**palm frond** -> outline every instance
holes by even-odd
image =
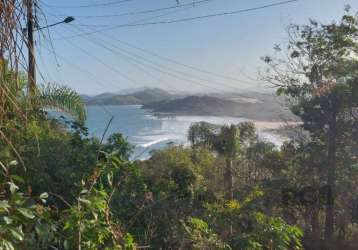
[[[54,109],[59,111],[64,112],[70,115],[75,119],[80,122],[84,122],[86,119],[86,108],[84,103],[79,95],[75,91],[70,88],[65,86],[61,86],[53,84],[49,84],[47,85],[43,85],[39,87],[40,92],[39,101],[42,108]]]

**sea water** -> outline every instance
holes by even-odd
[[[196,122],[203,121],[218,125],[231,124],[237,124],[249,119],[233,117],[199,116],[174,116],[158,117],[153,115],[150,111],[142,109],[140,105],[125,105],[121,106],[87,106],[87,118],[86,125],[89,130],[89,134],[93,136],[102,137],[106,127],[112,116],[114,117],[104,138],[106,138],[113,133],[121,133],[135,147],[131,159],[144,159],[149,157],[152,150],[161,149],[170,144],[188,145],[187,134],[191,124]],[[258,132],[261,138],[279,145],[285,140],[276,134],[263,130]]]

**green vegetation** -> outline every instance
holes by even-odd
[[[305,131],[299,138],[287,142],[280,148],[259,139],[254,125],[248,122],[220,127],[205,123],[192,124],[188,136],[190,147],[171,145],[165,149],[153,152],[150,158],[144,161],[129,162],[132,148],[121,134],[112,134],[106,142],[89,137],[83,123],[86,116],[84,106],[77,94],[65,87],[49,85],[36,91],[30,102],[25,89],[26,79],[21,72],[11,69],[5,59],[0,61],[0,241],[0,249],[109,249],[243,249],[248,250],[329,249],[353,249],[358,233],[356,208],[357,204],[358,100],[358,19],[347,12],[339,24],[321,25],[313,21],[307,26],[291,26],[290,41],[285,51],[276,45],[276,51],[289,55],[288,59],[265,57],[264,60],[272,71],[268,71],[267,80],[278,86],[277,92],[289,98],[292,111],[302,120]],[[52,119],[46,109],[56,109],[71,115],[74,120]]]
[[[139,90],[134,92],[130,94],[119,94],[105,93],[91,97],[84,98],[88,105],[141,105],[164,100],[169,100],[175,97],[166,91],[160,89],[154,88],[148,88],[150,89]]]
[[[246,94],[255,100],[256,96],[258,97],[257,102],[252,102],[251,98],[243,99],[240,94],[234,94],[221,95],[220,97],[212,96],[190,96],[179,98],[154,102],[143,105],[143,108],[147,109],[159,114],[184,115],[200,115],[221,116],[244,117],[249,119],[265,121],[276,121],[284,117],[289,120],[298,120],[295,116],[275,99],[275,96],[266,95],[259,95],[255,93]]]

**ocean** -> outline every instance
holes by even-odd
[[[188,145],[187,134],[189,128],[192,123],[202,121],[220,125],[229,124],[237,124],[249,119],[233,117],[199,116],[184,116],[156,117],[149,111],[143,109],[138,105],[127,105],[123,106],[87,106],[87,117],[86,126],[88,127],[90,135],[95,136],[100,138],[104,132],[109,121],[112,115],[114,118],[105,136],[106,139],[111,133],[120,133],[124,135],[131,144],[135,147],[131,159],[145,159],[149,157],[152,150],[165,148],[169,144],[175,144]],[[282,144],[284,139],[276,134],[268,132],[264,130],[258,130],[259,135],[262,139],[273,142],[278,145]]]

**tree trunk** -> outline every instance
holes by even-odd
[[[327,249],[331,249],[334,247],[332,246],[334,239],[334,200],[335,194],[336,166],[337,134],[337,123],[336,112],[332,112],[332,115],[329,122],[329,128],[328,155],[327,159],[328,167],[328,171],[327,182],[328,186],[327,199],[326,210],[325,233],[325,240],[327,244]]]
[[[2,124],[3,118],[5,111],[5,95],[4,91],[5,79],[5,61],[3,57],[3,54],[1,46],[3,45],[0,45],[0,124]]]
[[[28,78],[27,80],[28,82],[27,89],[30,102],[32,97],[33,98],[36,92],[36,69],[35,54],[34,37],[33,33],[34,29],[34,16],[33,12],[34,4],[33,0],[27,0],[27,24],[28,42],[27,47],[28,45]]]
[[[224,172],[224,177],[225,195],[225,199],[228,200],[233,200],[234,197],[233,192],[233,182],[232,165],[232,160],[228,158],[227,160],[226,158],[226,166]]]
[[[233,190],[233,183],[232,164],[232,159],[230,158],[226,158],[226,166],[224,172],[224,177],[225,195],[225,199],[228,200],[232,200],[234,199]],[[233,225],[234,224],[230,223],[229,228],[228,237],[231,238],[233,234]]]
[[[318,207],[314,207],[312,210],[311,218],[312,236],[313,241],[317,243],[316,244],[320,242],[321,238],[321,229],[319,223],[319,209]]]

